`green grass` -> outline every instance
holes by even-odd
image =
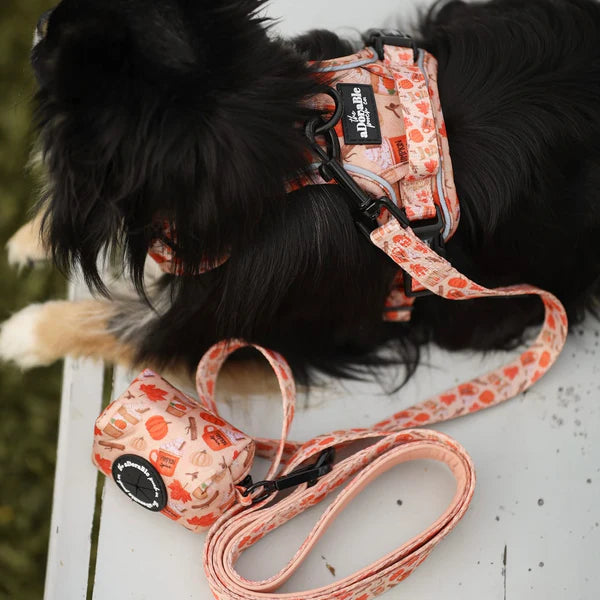
[[[51,508],[61,381],[61,364],[24,373],[9,365],[0,365],[0,600],[26,600],[42,598]],[[49,267],[19,274],[8,267],[3,246],[12,233],[28,219],[28,213],[36,198],[33,178],[25,171],[32,142],[31,127],[31,100],[35,87],[28,60],[33,28],[40,14],[54,4],[51,0],[1,0],[0,5],[0,248],[0,320],[5,320],[13,312],[30,303],[65,296],[65,284],[63,278]]]

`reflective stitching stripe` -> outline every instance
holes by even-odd
[[[386,180],[367,169],[355,165],[344,163],[344,168],[349,172],[364,176],[372,180],[387,191],[389,198],[393,201],[396,206],[399,206],[397,196],[393,188]]]
[[[336,72],[359,67],[379,61],[376,51],[371,47],[367,48],[373,52],[373,56],[370,58],[362,59],[351,62],[345,64],[335,65],[327,67],[323,67],[314,69],[314,71],[319,72]]]

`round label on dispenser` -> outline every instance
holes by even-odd
[[[157,470],[148,460],[133,454],[124,454],[115,459],[112,466],[112,476],[117,485],[131,500],[151,511],[157,512],[162,510],[167,505],[167,492],[165,484]]]

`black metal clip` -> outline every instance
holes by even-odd
[[[384,60],[384,45],[388,45],[411,48],[413,51],[413,59],[415,63],[419,60],[419,49],[417,44],[413,38],[408,34],[394,30],[368,30],[367,44],[373,47],[377,53],[380,60]]]
[[[247,488],[242,493],[243,496],[247,496],[257,489],[263,487],[263,492],[259,497],[253,499],[253,504],[257,503],[268,497],[271,493],[299,485],[308,481],[308,488],[317,483],[317,480],[331,471],[335,455],[335,451],[333,447],[329,447],[321,452],[313,465],[298,468],[290,473],[274,480],[265,480],[253,483],[250,475],[240,483]]]
[[[410,223],[410,227],[418,238],[427,244],[434,252],[443,257],[445,256],[445,244],[442,233],[444,228],[444,220],[440,208],[436,205],[436,218]],[[420,297],[433,294],[430,290],[426,289],[416,291],[412,289],[413,279],[407,272],[403,272],[403,278],[404,292],[407,297]]]
[[[320,159],[319,171],[322,178],[326,181],[334,180],[345,191],[358,229],[369,239],[371,233],[377,226],[377,218],[384,207],[395,217],[400,221],[403,227],[408,227],[410,224],[404,212],[386,197],[373,198],[362,189],[345,169],[341,161],[341,151],[338,137],[333,128],[335,124],[332,119],[325,122],[321,119],[314,119],[307,122],[305,128],[305,134],[314,152]],[[323,135],[325,139],[325,149],[316,141],[316,135]]]
[[[400,208],[386,196],[375,198],[366,193],[343,166],[339,139],[334,128],[341,117],[343,100],[337,90],[330,88],[326,91],[336,103],[332,116],[326,120],[320,117],[309,120],[305,126],[305,135],[313,152],[320,158],[319,173],[325,181],[334,180],[346,192],[345,197],[353,214],[357,228],[369,241],[372,231],[378,227],[377,219],[384,207],[404,228],[410,227],[416,235],[440,255],[444,256],[444,242],[442,234],[444,221],[440,208],[436,206],[436,218],[417,222],[409,220],[404,209]],[[431,294],[429,290],[412,291],[412,278],[404,271],[404,292],[409,298]],[[388,38],[377,32],[374,36],[389,44]],[[324,136],[325,146],[317,143],[316,136]],[[413,50],[418,51],[415,43],[411,39]]]

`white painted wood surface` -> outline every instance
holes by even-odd
[[[88,583],[88,570],[90,555],[90,541],[95,504],[97,470],[91,463],[91,447],[90,442],[94,423],[101,409],[104,367],[102,363],[69,358],[65,361],[62,393],[56,468],[51,521],[51,532],[48,554],[44,600],[85,600]],[[74,300],[88,297],[83,285],[70,285],[69,298]]]
[[[589,600],[597,597],[600,575],[596,567],[600,552],[600,419],[599,406],[600,370],[597,364],[600,324],[590,319],[569,341],[555,368],[529,392],[503,405],[437,427],[459,440],[473,456],[479,478],[471,508],[458,527],[411,577],[384,596],[391,599],[447,597],[467,600],[531,598]],[[424,460],[392,470],[364,492],[332,527],[305,564],[281,591],[294,591],[326,584],[334,578],[327,565],[333,566],[339,579],[398,545],[438,517],[453,494],[454,482],[445,468]],[[203,536],[190,533],[164,517],[147,512],[130,502],[112,485],[105,486],[94,596],[94,600],[112,600],[118,588],[120,599],[137,600],[171,597],[208,600],[212,597],[204,579],[201,563]],[[449,354],[433,348],[411,383],[394,396],[383,395],[375,384],[336,382],[302,400],[293,429],[293,439],[302,439],[333,429],[372,423],[447,386],[501,363],[503,354],[481,359],[479,355]],[[312,509],[258,543],[239,560],[239,572],[257,579],[273,574],[293,553],[325,505]],[[224,404],[222,414],[250,433],[276,435],[280,426],[278,398],[233,398]],[[120,374],[115,383],[115,396],[126,388],[133,374]],[[502,563],[506,547],[506,570]]]
[[[570,339],[555,368],[528,393],[503,405],[438,427],[461,442],[473,457],[479,478],[471,508],[457,528],[410,578],[382,597],[389,599],[460,598],[464,600],[499,599],[591,600],[598,597],[600,574],[597,565],[600,554],[600,367],[598,363],[600,324],[590,319]],[[93,600],[161,600],[165,598],[209,600],[212,596],[204,580],[201,561],[203,536],[191,533],[160,515],[150,513],[131,503],[111,482],[104,489]],[[396,468],[377,481],[352,504],[318,544],[306,563],[281,591],[296,591],[329,583],[335,578],[340,578],[370,562],[430,523],[445,507],[453,493],[453,481],[444,467],[422,461]],[[69,360],[66,364],[56,489],[45,600],[66,600],[84,598],[91,517],[90,499],[95,492],[95,472],[89,460],[93,419],[99,412],[101,370]],[[373,423],[406,406],[502,362],[503,356],[448,354],[433,348],[408,386],[388,397],[375,384],[334,382],[301,401],[291,437],[301,440],[329,430]],[[284,16],[277,29],[284,34],[298,33],[315,26],[334,27],[343,24],[363,29],[388,23],[386,15],[414,15],[409,6],[428,2],[323,0],[274,0],[267,11],[273,16]],[[239,571],[257,580],[273,573],[291,556],[324,507],[313,508],[257,544],[240,559]],[[230,398],[221,411],[238,426],[250,433],[277,436],[281,425],[278,398]],[[133,375],[117,371],[113,395],[124,391]]]

